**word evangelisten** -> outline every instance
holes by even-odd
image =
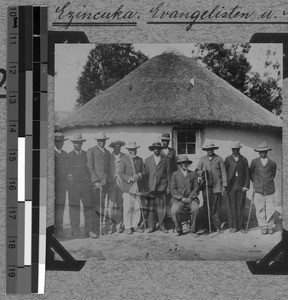
[[[190,30],[194,23],[200,23],[204,21],[209,21],[221,19],[225,19],[230,21],[242,19],[246,20],[256,13],[253,11],[248,12],[243,10],[239,5],[234,6],[231,8],[227,8],[224,6],[217,5],[210,9],[206,9],[190,11],[171,10],[166,10],[164,6],[164,2],[162,2],[150,9],[150,13],[152,14],[152,18],[155,19],[161,20],[161,22],[166,21],[183,21],[189,23],[186,29],[187,31]]]

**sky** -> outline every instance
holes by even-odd
[[[78,79],[81,75],[90,50],[96,46],[93,44],[55,44],[55,111],[74,111],[76,101],[79,96],[78,92],[76,88]],[[251,44],[251,48],[247,56],[248,60],[252,66],[252,71],[258,72],[262,75],[265,70],[264,66],[265,56],[265,50],[269,48],[272,52],[275,51],[275,60],[280,63],[280,69],[282,69],[282,44]],[[160,54],[166,51],[175,50],[189,57],[192,57],[192,49],[195,49],[195,45],[190,43],[181,43],[176,44],[134,44],[135,50],[139,50],[150,58]],[[270,73],[273,77],[273,72]]]

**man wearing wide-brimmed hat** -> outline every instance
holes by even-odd
[[[169,143],[173,140],[170,136],[170,133],[163,133],[160,137],[162,144],[163,148],[164,147],[161,151],[161,154],[166,157],[169,158],[171,172],[173,173],[174,171],[178,170],[178,168],[176,156],[176,151],[172,148],[169,147]]]
[[[222,158],[213,152],[220,147],[215,146],[214,142],[208,142],[201,150],[207,151],[207,155],[201,157],[197,166],[196,171],[198,171],[198,175],[202,175],[199,173],[206,172],[207,176],[208,192],[207,196],[206,189],[204,189],[204,201],[203,208],[207,211],[207,198],[209,198],[210,216],[211,216],[214,229],[220,233],[222,233],[221,228],[222,223],[220,219],[222,196],[226,191],[227,185],[227,175],[224,163]]]
[[[122,181],[123,201],[123,220],[125,229],[125,233],[129,235],[135,232],[143,233],[142,229],[138,227],[140,221],[141,213],[141,195],[145,190],[145,186],[144,182],[146,175],[145,167],[142,158],[137,156],[137,150],[140,146],[137,145],[136,142],[130,142],[124,147],[128,150],[129,154],[121,158],[119,169],[119,175]]]
[[[170,184],[171,176],[170,164],[169,159],[162,155],[160,151],[164,149],[160,142],[155,142],[147,148],[154,153],[146,159],[145,162],[146,171],[148,176],[148,183],[149,193],[151,197],[148,198],[147,204],[147,208],[149,212],[148,218],[149,232],[150,234],[156,230],[157,217],[158,218],[159,230],[165,233],[169,233],[168,232],[164,225],[164,219],[166,215],[167,208],[166,199],[166,195],[171,192],[169,188]]]
[[[54,137],[54,143],[55,165],[55,236],[58,238],[64,238],[63,227],[63,219],[66,197],[67,185],[68,167],[67,156],[67,152],[62,149],[65,140],[67,140],[61,132],[55,132]]]
[[[95,138],[97,142],[97,145],[87,150],[87,164],[90,170],[91,175],[91,179],[94,189],[95,198],[94,201],[94,208],[92,211],[91,220],[91,224],[90,237],[95,238],[99,235],[100,231],[100,222],[102,218],[100,215],[100,204],[101,206],[101,212],[103,216],[105,204],[105,198],[108,192],[111,185],[110,168],[110,152],[105,148],[106,142],[109,138],[107,137],[105,132],[100,132],[96,134]]]
[[[119,169],[121,158],[126,155],[120,151],[125,144],[126,143],[120,140],[117,140],[110,143],[109,147],[113,148],[113,152],[111,153],[110,162],[110,173],[112,182],[110,191],[108,195],[108,209],[109,217],[111,221],[110,231],[107,233],[112,233],[116,231],[116,229],[119,234],[123,231],[122,227],[123,221],[123,199],[122,195],[123,193],[121,187],[121,180],[119,174]]]
[[[172,197],[171,202],[172,200],[171,213],[175,228],[177,232],[177,236],[183,235],[182,226],[182,222],[186,214],[190,215],[191,221],[191,226],[190,230],[192,236],[196,236],[197,226],[197,217],[199,209],[198,188],[198,177],[195,172],[188,169],[188,166],[193,162],[185,155],[179,155],[177,162],[179,166],[180,164],[180,169],[174,172],[172,175],[170,187]]]
[[[240,154],[240,150],[243,146],[238,142],[234,142],[231,144],[232,154],[226,158],[224,163],[226,168],[227,174],[227,181],[228,185],[227,190],[227,194],[229,203],[228,208],[228,215],[229,231],[233,233],[244,230],[244,212],[246,196],[246,192],[250,186],[250,179],[248,162],[246,158]]]
[[[91,203],[91,188],[90,171],[87,165],[87,155],[86,151],[82,150],[82,144],[87,140],[83,138],[81,134],[75,134],[69,139],[73,144],[74,150],[68,153],[68,188],[69,210],[69,214],[72,231],[72,235],[75,237],[80,237],[80,201],[82,201],[84,212],[84,218],[85,236],[89,238],[90,227]]]
[[[276,175],[277,169],[276,163],[267,156],[268,152],[272,150],[271,148],[267,147],[265,140],[253,151],[259,152],[259,158],[253,159],[250,166],[250,173],[255,193],[254,202],[256,210],[256,215],[258,223],[261,228],[261,234],[273,234],[274,222],[274,198],[275,188],[274,179]]]

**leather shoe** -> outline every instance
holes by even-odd
[[[148,233],[152,233],[155,232],[156,228],[154,227],[150,228],[149,227]]]
[[[93,239],[97,238],[97,234],[93,232],[89,232],[89,236],[92,240]]]
[[[168,233],[168,230],[163,226],[161,226],[160,229],[160,231],[165,232],[163,233]]]
[[[183,235],[183,231],[181,229],[179,232],[178,230],[176,236],[178,237],[182,235]]]
[[[191,237],[194,237],[195,238],[199,236],[197,233],[191,232],[190,233]]]
[[[272,228],[268,228],[268,230],[267,228],[268,234],[273,234],[274,232]]]
[[[144,231],[144,230],[138,227],[136,228],[134,228],[134,232],[141,233],[145,232]]]
[[[262,228],[261,231],[262,234],[265,235],[269,232],[268,231],[267,228]]]
[[[206,231],[205,229],[200,229],[195,233],[198,235],[204,234]]]
[[[237,229],[235,228],[230,228],[229,231],[231,233],[236,233],[237,231]]]
[[[127,229],[124,231],[127,235],[131,235],[132,234],[132,230],[131,229]]]

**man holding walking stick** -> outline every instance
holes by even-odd
[[[202,150],[207,151],[207,155],[201,157],[197,166],[196,171],[198,175],[202,175],[204,171],[207,172],[207,180],[206,184],[208,192],[204,188],[204,203],[203,205],[204,209],[208,211],[208,207],[210,207],[210,214],[212,221],[213,227],[217,232],[222,233],[221,227],[222,223],[220,218],[222,197],[223,194],[226,193],[227,185],[227,176],[225,166],[222,158],[214,153],[215,150],[220,148],[216,146],[211,142],[203,147]]]
[[[244,212],[246,196],[246,192],[249,190],[250,184],[249,168],[247,159],[239,153],[242,146],[239,142],[235,142],[231,144],[232,154],[225,159],[225,165],[227,173],[228,191],[228,213],[229,233],[235,233],[238,231],[244,232]]]
[[[137,156],[137,149],[141,146],[137,146],[136,142],[129,142],[125,148],[128,150],[129,154],[121,158],[119,168],[119,175],[122,181],[123,201],[123,217],[125,232],[126,234],[130,235],[134,232],[144,233],[142,229],[138,228],[141,216],[141,211],[142,213],[142,219],[143,217],[143,212],[141,209],[141,194],[145,192],[145,181],[146,173],[144,164],[142,158]]]
[[[114,233],[116,230],[119,234],[123,232],[122,228],[123,220],[123,199],[122,195],[123,193],[121,188],[122,184],[119,174],[119,167],[121,159],[126,155],[121,152],[121,147],[125,145],[125,142],[118,140],[110,143],[109,147],[113,148],[113,152],[111,153],[110,162],[110,173],[112,182],[111,183],[111,187],[110,191],[108,195],[108,209],[109,217],[111,221],[110,231],[107,233]]]
[[[109,191],[111,183],[110,172],[109,173],[110,163],[110,153],[105,147],[107,139],[105,132],[101,132],[96,135],[97,145],[91,148],[87,152],[87,164],[90,170],[91,174],[91,179],[93,186],[95,198],[92,204],[90,223],[90,230],[89,234],[90,238],[97,238],[98,235],[101,235],[101,228],[102,216],[104,212],[105,204],[105,199],[106,195]]]

